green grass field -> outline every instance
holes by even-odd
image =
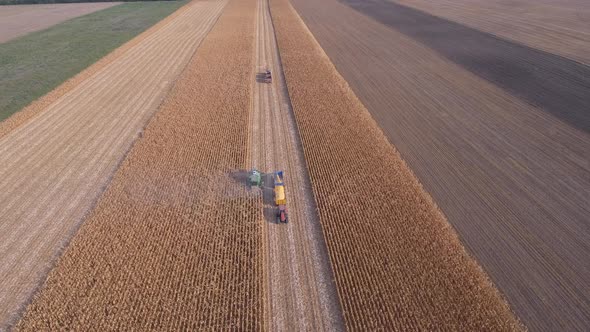
[[[170,14],[188,1],[145,2],[126,3],[61,23],[46,30],[37,32],[0,44],[0,121],[5,119],[31,102],[49,92],[66,80],[75,75],[113,50]]]

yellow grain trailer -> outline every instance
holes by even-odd
[[[274,181],[274,193],[275,203],[279,209],[277,215],[277,223],[287,223],[288,219],[286,205],[286,199],[284,183],[283,175],[283,171],[275,172]]]

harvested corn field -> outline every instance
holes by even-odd
[[[0,204],[2,211],[2,222],[0,226],[0,327],[10,323],[47,273],[61,249],[69,240],[107,185],[134,141],[155,111],[177,77],[186,65],[202,39],[210,29],[225,5],[225,1],[204,1],[192,3],[182,8],[178,14],[154,31],[47,106],[29,121],[15,128],[0,139]]]
[[[56,88],[69,79],[160,21],[188,3],[184,1],[135,2],[124,4],[72,19],[43,30],[0,44],[0,105],[0,122],[20,111],[27,105]],[[0,136],[4,130],[1,122],[0,127]]]
[[[254,29],[255,1],[234,0],[229,3],[213,29],[204,40],[180,78],[119,169],[107,191],[61,258],[18,326],[18,330],[43,330],[58,327],[70,330],[193,330],[216,329],[259,330],[263,328],[262,202],[259,194],[250,191],[244,187],[242,170],[247,164],[248,129]]]
[[[273,0],[271,6],[282,62],[318,209],[333,267],[346,325],[349,329],[370,330],[387,328],[401,330],[518,330],[520,326],[499,294],[478,265],[465,251],[453,230],[394,149],[388,142],[368,113],[336,71],[286,0]]]
[[[41,112],[45,110],[52,104],[86,80],[116,60],[136,45],[140,43],[164,26],[177,17],[183,10],[178,10],[168,16],[134,38],[115,49],[110,53],[72,77],[68,79],[57,87],[20,110],[16,113],[4,120],[0,121],[0,138],[4,136],[16,128],[24,124]],[[7,109],[3,108],[4,112]]]

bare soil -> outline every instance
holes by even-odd
[[[272,0],[271,7],[282,63],[318,211],[333,269],[346,327],[351,330],[517,330],[521,327],[498,292],[475,261],[466,252],[452,228],[401,158],[314,39],[287,0]],[[310,8],[322,8],[326,2],[309,1]],[[347,17],[341,19],[347,25]],[[327,26],[334,23],[326,20]]]
[[[248,188],[245,182],[247,155],[256,5],[255,1],[230,1],[157,112],[115,175],[108,189],[60,259],[18,326],[18,330],[47,330],[57,326],[67,330],[260,330],[264,329],[263,304],[262,196]],[[192,5],[203,8],[216,8],[224,3],[216,1],[196,1]],[[203,22],[204,17],[191,16],[190,22]]]
[[[192,55],[221,12],[225,2],[196,2],[182,8],[180,13],[105,66],[58,98],[35,117],[0,138],[0,204],[2,211],[2,222],[0,228],[0,327],[14,320],[15,316],[43,279],[56,257],[103,191],[133,143],[156,110],[176,78],[189,61]]]
[[[108,2],[103,3],[82,3],[60,4],[15,5],[0,6],[0,44],[17,37],[36,31],[42,30],[72,18],[84,15],[120,4],[117,2]]]
[[[510,93],[549,113],[574,127],[590,132],[590,114],[587,109],[590,104],[590,67],[581,63],[503,39],[487,33],[407,7],[385,0],[360,1],[356,0],[343,0],[341,2],[425,45],[435,51],[440,55]]]
[[[418,0],[396,0],[395,2],[409,6],[425,12],[463,24],[533,48],[560,55],[590,65],[590,9],[590,2],[583,0],[466,0],[444,0],[440,1]]]
[[[590,230],[588,226],[590,187],[590,134],[582,127],[544,108],[544,104],[535,107],[524,97],[452,60],[426,40],[372,19],[366,14],[335,1],[314,2],[305,0],[293,0],[295,6],[338,70],[343,76],[442,210],[466,246],[490,276],[523,322],[532,329],[567,330],[584,330],[590,323],[589,291],[590,269],[585,262],[590,255]],[[484,70],[494,73],[494,57],[503,52],[508,65],[520,66],[529,60],[528,54],[511,53],[512,49],[504,47],[492,52],[476,43],[463,51],[471,54]],[[562,83],[562,88],[574,91],[588,91],[587,76],[579,81],[574,74],[555,78]],[[524,84],[518,89],[528,89],[527,94],[556,95],[541,89],[534,90],[547,80],[530,85]],[[416,30],[437,28],[426,24],[437,21],[417,19],[413,25]],[[576,111],[568,107],[570,100],[557,98],[551,103],[562,104],[562,112]],[[519,76],[520,72],[498,71],[499,79],[510,81],[509,75]],[[536,71],[543,71],[555,64],[540,62]],[[462,36],[449,34],[446,38],[451,45]],[[587,107],[577,109],[578,115],[588,118]],[[380,7],[374,12],[389,11]]]

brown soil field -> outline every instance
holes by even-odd
[[[531,47],[573,59],[590,65],[590,11],[590,2],[583,0],[571,0],[567,1],[557,0],[456,0],[431,1],[427,0],[396,0],[395,2],[441,17],[466,25],[470,27],[491,33],[503,38],[527,45]]]
[[[312,187],[332,264],[346,327],[353,330],[517,330],[521,327],[498,292],[475,261],[465,251],[456,234],[381,131],[373,119],[336,70],[287,0],[272,0],[271,10],[287,85],[301,139]]]
[[[0,6],[0,43],[2,43],[20,36],[36,31],[42,30],[72,18],[84,15],[120,4],[116,2],[110,3],[82,3],[60,4],[17,5]]]
[[[339,71],[444,213],[464,244],[490,276],[523,323],[532,329],[567,330],[584,330],[590,323],[590,288],[590,270],[585,262],[590,254],[590,230],[588,226],[590,187],[590,141],[587,106],[590,75],[576,76],[588,69],[572,66],[573,61],[556,58],[529,48],[527,52],[504,41],[482,47],[469,38],[462,46],[457,41],[474,34],[446,25],[438,26],[440,31],[454,31],[437,43],[418,33],[422,29],[427,32],[437,28],[439,21],[386,5],[371,7],[384,1],[375,1],[357,10],[341,2],[328,0],[320,3],[304,0],[293,0],[295,7]],[[538,67],[529,73],[502,69],[505,65],[521,68]],[[401,18],[393,12],[406,14],[402,19],[412,20],[413,30],[399,23]],[[549,98],[533,106],[527,97],[532,95]],[[578,94],[571,98],[564,98],[559,92]],[[546,77],[529,84],[529,77]],[[460,62],[461,52],[470,60]],[[545,108],[561,104],[561,110]],[[583,119],[574,124],[572,118]]]
[[[590,133],[590,115],[587,111],[590,104],[590,67],[568,59],[505,40],[492,35],[385,0],[374,0],[370,2],[353,0],[340,1],[358,11],[432,49],[445,58],[501,88],[513,95],[519,97],[575,127]]]
[[[340,306],[326,249],[306,169],[302,151],[282,71],[268,0],[258,0],[256,44],[253,81],[257,74],[270,69],[273,77],[271,85],[259,81],[254,85],[252,114],[250,118],[250,166],[268,174],[263,188],[265,225],[264,229],[266,280],[266,318],[271,331],[339,331],[344,329]],[[277,208],[273,198],[272,171],[283,170],[289,220],[287,224],[276,224]]]
[[[53,269],[43,287],[27,310],[16,329],[33,331],[57,328],[68,330],[214,330],[218,329],[259,330],[264,328],[263,311],[262,197],[244,186],[242,175],[248,159],[248,131],[253,53],[255,0],[237,1],[229,3],[164,102],[122,164],[105,193]]]
[[[129,149],[158,107],[165,95],[221,12],[225,2],[194,2],[153,32],[49,105],[35,117],[4,135],[0,140],[0,205],[2,209],[2,222],[0,226],[0,327],[9,324],[46,275],[61,249],[69,240],[111,179]]]

